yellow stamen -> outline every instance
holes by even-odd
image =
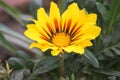
[[[70,41],[70,36],[66,34],[63,32],[61,33],[55,33],[57,34],[53,35],[52,42],[54,44],[58,47],[64,47],[69,45]]]

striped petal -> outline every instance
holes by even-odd
[[[101,30],[101,28],[100,27],[93,25],[96,23],[90,23],[92,22],[88,23],[87,23],[80,28],[80,31],[77,32],[75,36],[74,34],[74,37],[71,39],[95,39],[99,34]]]
[[[40,31],[41,32],[43,33],[44,32],[45,37],[46,35],[46,34],[51,36],[52,35],[51,32],[52,31],[54,30],[52,29],[47,25],[50,24],[50,20],[44,9],[45,8],[40,8],[39,10],[38,8],[37,14],[38,12],[37,16],[38,20],[36,21],[34,20],[35,23]]]
[[[49,43],[41,43],[43,44],[34,42],[30,44],[30,48],[36,47],[37,48],[41,49],[41,51],[45,51],[49,49],[56,49],[58,48],[53,45]]]
[[[68,31],[70,32],[73,26],[74,25],[75,25],[79,18],[80,13],[79,15],[79,9],[77,5],[77,3],[74,3],[70,5],[67,10],[63,13],[61,19],[62,17],[62,31],[64,28],[66,32],[67,29],[71,29]],[[70,21],[71,19],[71,23]]]
[[[53,26],[51,26],[54,30],[55,33],[57,30],[60,30],[60,15],[59,8],[56,6],[58,5],[53,2],[51,2],[50,7],[50,17],[51,25]]]

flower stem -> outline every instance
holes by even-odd
[[[65,74],[64,61],[64,54],[60,54],[59,57],[60,57],[59,64],[60,76],[61,77],[65,78],[66,75]]]

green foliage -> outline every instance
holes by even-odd
[[[120,5],[120,1],[116,0],[112,1],[114,0],[112,0],[111,4],[111,8],[109,12],[109,17],[108,15],[109,19],[108,17],[107,31],[106,33],[110,33],[114,27],[113,27],[115,23],[117,17],[120,13],[120,9],[119,11]]]
[[[32,17],[33,15],[35,19],[37,15],[36,16],[37,10],[38,9],[41,7],[42,7],[42,2],[39,1],[41,0],[30,0],[29,8],[30,12],[32,15]]]
[[[5,38],[1,32],[0,35],[0,45],[6,48],[12,52],[15,53],[16,49],[15,50],[14,46],[11,45]]]
[[[58,65],[59,58],[57,57],[47,57],[41,60],[34,66],[33,70],[34,74],[38,74],[47,72],[56,68]],[[48,68],[48,66],[49,66],[49,67]]]
[[[84,55],[84,56],[91,65],[97,68],[99,68],[99,64],[97,58],[89,51],[87,49]]]
[[[17,57],[12,57],[8,59],[8,62],[10,66],[13,70],[8,80],[120,80],[120,52],[120,24],[120,9],[119,11],[120,5],[120,1],[118,0],[68,0],[60,0],[58,3],[62,13],[70,3],[75,2],[77,2],[80,8],[86,8],[89,14],[90,13],[95,13],[99,16],[97,22],[100,27],[101,25],[102,30],[101,34],[97,39],[93,41],[94,46],[86,49],[84,55],[80,55],[71,53],[72,54],[67,54],[64,59],[65,63],[65,67],[66,77],[64,78],[59,76],[59,67],[58,69],[59,63],[59,58],[57,57],[53,57],[49,55],[47,56],[41,54],[43,53],[37,50],[38,49],[30,50],[28,48],[28,47],[31,41],[30,41],[23,36],[23,35],[16,32],[8,28],[4,25],[0,23],[0,46],[2,46],[7,49]],[[1,7],[21,24],[25,26],[26,21],[25,21],[21,18],[25,17],[29,17],[30,16],[22,15],[20,11],[10,6],[3,2],[3,0],[0,0],[0,7]],[[36,11],[40,6],[44,6],[40,3],[38,3],[38,0],[30,0],[30,12],[32,16],[36,17]],[[24,50],[20,50],[15,47],[12,43],[23,48],[30,51],[30,53],[35,53],[35,57],[39,55],[38,59],[32,57],[27,54]],[[19,42],[20,43],[15,43],[15,42]]]

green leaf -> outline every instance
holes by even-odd
[[[29,8],[30,12],[34,17],[35,18],[37,17],[37,13],[36,15],[37,12],[37,8],[38,10],[42,5],[43,7],[42,2],[43,1],[37,0],[30,0]]]
[[[120,49],[118,49],[114,47],[110,49],[112,49],[117,55],[120,55]],[[120,44],[119,43],[119,45],[120,45]]]
[[[108,50],[103,52],[105,53],[105,55],[109,57],[114,57],[114,53],[112,51]]]
[[[29,45],[30,41],[22,35],[14,31],[3,24],[0,24],[0,31],[8,37],[10,37],[8,40],[12,37],[17,39],[19,39],[12,42],[17,42],[18,44],[18,40],[22,40],[20,41],[22,42],[19,41],[19,43],[23,45],[22,41],[23,43],[24,41],[24,45],[28,45]],[[25,44],[25,43],[26,43],[27,44]]]
[[[107,25],[107,33],[106,31],[107,34],[110,33],[115,26],[113,26],[116,20],[117,15],[120,13],[120,9],[119,11],[120,5],[120,1],[118,0],[112,0],[111,4],[111,8],[109,13]]]
[[[111,45],[105,48],[104,48],[99,52],[97,53],[99,54],[104,53],[108,56],[109,56],[113,57],[116,53],[116,55],[120,55],[120,42],[118,42],[116,43]]]
[[[10,77],[10,80],[23,80],[24,74],[24,70],[15,70],[17,71],[13,71]]]
[[[99,67],[99,63],[97,59],[90,51],[86,50],[84,54],[83,53],[84,56],[91,65],[97,68]]]
[[[65,60],[65,64],[66,72],[67,70],[69,74],[70,72],[74,73],[77,73],[79,69],[80,69],[82,65],[81,66],[80,59],[82,58],[78,57],[74,57],[74,55],[70,55],[68,59]],[[71,64],[71,62],[72,62],[72,63]]]
[[[85,7],[85,5],[86,1],[89,1],[87,0],[73,0],[78,3],[78,5],[81,9]]]
[[[96,2],[97,9],[101,15],[104,21],[106,22],[108,17],[108,11],[104,5],[98,2]]]
[[[93,68],[95,69],[91,69],[92,71],[106,75],[113,76],[115,76],[120,77],[120,72],[118,71],[109,70],[97,69]]]
[[[108,79],[111,80],[117,80],[115,76],[109,76]]]
[[[16,49],[11,43],[6,40],[2,33],[0,33],[0,45],[6,48],[13,53],[16,53]]]
[[[75,75],[73,73],[71,76],[71,80],[75,80]]]
[[[19,57],[25,60],[31,59],[31,57],[26,53],[22,51],[18,50],[17,53]]]
[[[33,71],[34,74],[38,74],[42,73],[47,72],[56,68],[58,65],[59,58],[57,57],[47,57],[41,60],[34,66]]]
[[[73,2],[73,0],[59,0],[58,4],[60,11],[61,14],[64,12],[67,7],[69,3]]]
[[[28,69],[33,69],[33,68],[35,64],[33,60],[29,60],[25,61],[25,67]]]
[[[16,70],[20,69],[23,69],[24,67],[24,61],[22,59],[14,57],[10,57],[12,58],[8,59],[8,62],[13,69],[18,69]]]
[[[4,11],[5,11],[15,19],[20,23],[23,25],[24,25],[24,23],[20,17],[20,15],[21,13],[15,8],[7,4],[2,0],[0,0],[0,7],[2,7]]]

